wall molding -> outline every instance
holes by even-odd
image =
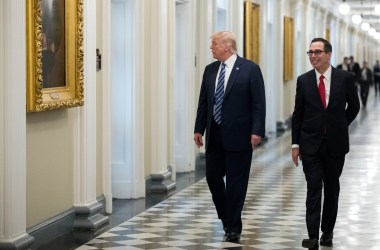
[[[27,233],[31,235],[35,239],[34,243],[30,247],[32,249],[36,249],[65,234],[73,232],[75,234],[83,234],[84,231],[89,237],[91,237],[96,234],[97,230],[85,230],[87,231],[80,230],[76,230],[74,227],[76,216],[76,209],[73,207],[46,220],[38,224],[27,229]],[[106,197],[102,196],[97,198],[97,202],[101,204],[102,208],[101,213],[105,213],[104,208],[105,198]],[[91,238],[83,238],[83,244]]]

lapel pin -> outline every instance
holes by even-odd
[[[236,70],[239,70],[238,66],[237,68],[236,66]]]

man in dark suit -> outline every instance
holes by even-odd
[[[354,76],[355,79],[357,84],[359,84],[360,80],[360,65],[355,61],[353,56],[350,56],[350,67],[349,65],[350,70],[348,71],[351,71]]]
[[[360,95],[362,103],[362,107],[365,108],[366,106],[367,101],[369,93],[370,86],[371,86],[373,82],[373,78],[371,69],[368,66],[368,62],[366,61],[363,62],[363,67],[360,72]]]
[[[379,60],[376,60],[376,63],[373,68],[374,81],[375,91],[375,95],[377,95],[379,91],[380,94],[380,65]]]
[[[320,223],[322,234],[319,245],[332,245],[333,233],[338,211],[338,202],[340,187],[339,178],[342,172],[346,154],[349,152],[349,143],[348,126],[354,120],[360,109],[360,105],[353,75],[346,71],[334,68],[329,64],[332,52],[332,46],[328,41],[322,38],[316,38],[312,40],[308,53],[310,62],[314,69],[298,77],[297,82],[294,111],[292,118],[292,160],[298,167],[298,158],[302,160],[303,169],[307,183],[306,216],[306,221],[309,238],[302,241],[303,248],[317,249]],[[324,189],[323,211],[321,220],[321,205],[322,189]]]
[[[336,66],[338,67],[336,68],[341,69],[348,71],[350,70],[349,68],[350,62],[348,57],[344,57],[343,60],[344,61],[340,64]]]
[[[266,111],[264,82],[259,66],[253,62],[240,57],[236,53],[236,45],[235,36],[230,32],[222,31],[211,36],[212,42],[210,48],[216,61],[206,66],[203,76],[194,131],[194,141],[198,147],[204,146],[202,136],[206,130],[206,178],[219,217],[222,221],[225,232],[225,242],[239,242],[242,229],[241,215],[245,199],[248,184],[253,148],[259,145],[265,134],[265,117]],[[226,176],[226,183],[223,181]]]

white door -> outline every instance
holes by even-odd
[[[195,170],[195,152],[193,140],[194,116],[194,87],[195,57],[195,50],[194,13],[194,1],[182,1],[176,1],[175,18],[175,42],[176,46],[175,55],[174,99],[175,124],[174,137],[174,148],[176,171],[179,172],[189,172]]]
[[[132,65],[132,58],[131,54],[132,48],[132,0],[112,0],[111,11],[111,97],[111,151],[112,179],[112,189],[113,197],[118,198],[130,198],[133,182],[132,178],[133,166],[132,128],[133,124],[132,100],[133,90]]]

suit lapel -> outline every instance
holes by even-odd
[[[308,82],[312,84],[308,84],[308,86],[310,86],[313,97],[316,101],[322,110],[323,109],[324,109],[322,101],[320,96],[318,87],[319,83],[317,80],[317,78],[314,68],[310,73]]]
[[[238,55],[235,63],[232,68],[231,73],[228,80],[224,96],[226,96],[228,94],[232,87],[234,83],[237,76],[239,75],[240,71],[240,66],[242,62],[241,58]]]
[[[337,71],[332,67],[331,77],[330,86],[329,103],[329,105],[331,101],[335,99],[331,97],[334,95],[335,95],[338,89],[337,90],[338,81],[339,77],[338,79]]]
[[[219,63],[215,63],[214,69],[212,71],[211,69],[211,74],[209,79],[211,80],[210,83],[210,92],[209,96],[211,103],[214,103],[215,89],[216,79],[218,71],[220,66],[220,61]]]

